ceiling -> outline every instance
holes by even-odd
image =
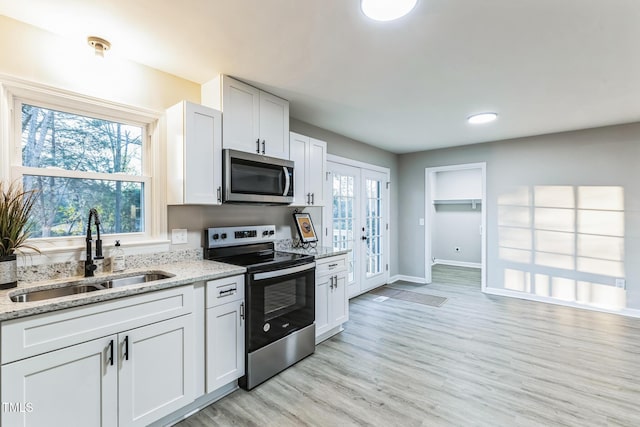
[[[525,136],[640,121],[640,0],[419,0],[413,13],[399,20],[385,23],[368,20],[360,11],[359,0],[183,0],[179,2],[151,0],[0,0],[0,14],[70,37],[100,36],[112,41],[113,53],[201,84],[219,73],[232,75],[288,99],[292,117],[395,153],[402,153]],[[470,113],[494,111],[500,115],[495,123],[474,126],[465,122]]]

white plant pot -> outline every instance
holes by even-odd
[[[17,286],[17,258],[15,254],[3,257],[0,257],[0,289],[7,289],[12,288]]]

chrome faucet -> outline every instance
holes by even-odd
[[[84,265],[85,277],[92,277],[97,267],[93,262],[93,260],[102,259],[104,258],[102,254],[102,242],[100,238],[100,222],[98,213],[96,208],[90,209],[87,227],[86,244],[86,259]],[[97,235],[96,244],[95,257],[92,258],[92,244],[91,225],[92,217],[96,228]]]

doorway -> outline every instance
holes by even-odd
[[[433,280],[432,268],[434,264],[466,268],[464,267],[480,268],[480,283],[482,292],[486,287],[486,162],[427,168],[425,170],[425,281],[430,284]]]
[[[389,275],[389,222],[389,169],[330,155],[327,164],[329,183],[325,199],[333,202],[326,205],[323,214],[325,233],[325,245],[330,245],[335,249],[349,249],[348,294],[350,298],[361,294],[386,283]]]

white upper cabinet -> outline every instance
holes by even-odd
[[[293,206],[324,206],[324,185],[326,177],[326,142],[292,132],[290,134],[290,159],[295,162],[294,171],[294,197]]]
[[[307,173],[307,179],[306,181],[308,190],[311,195],[311,205],[322,206],[325,204],[324,199],[324,187],[327,176],[326,162],[327,146],[326,142],[311,138],[310,137]]]
[[[261,151],[264,155],[286,159],[289,159],[289,103],[285,100],[265,92],[260,91],[260,131]]]
[[[223,80],[222,98],[222,108],[224,108],[224,115],[223,144],[224,148],[232,148],[243,151],[250,152],[256,152],[259,145],[257,142],[260,138],[260,90],[244,83],[232,79],[225,76]]]
[[[167,109],[167,203],[171,205],[193,204],[204,205],[216,205],[221,204],[222,188],[222,113],[212,108],[183,101]]]
[[[289,159],[289,102],[285,100],[227,76],[223,75],[202,85],[202,100],[203,104],[223,111],[224,124],[222,137],[223,147],[285,159]]]

